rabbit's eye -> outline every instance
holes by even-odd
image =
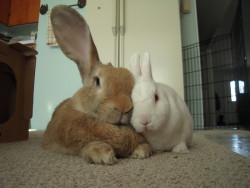
[[[99,77],[95,77],[94,79],[95,83],[96,86],[100,86],[100,81]]]
[[[154,97],[155,98],[155,102],[157,102],[159,99],[158,95],[156,93]]]

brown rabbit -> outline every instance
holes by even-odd
[[[117,161],[116,156],[124,157],[131,156],[134,158],[144,158],[149,156],[150,152],[150,147],[142,136],[136,133],[130,125],[129,127],[132,109],[131,94],[134,83],[133,77],[127,69],[121,68],[115,68],[110,65],[105,65],[100,62],[96,48],[93,41],[87,24],[83,17],[75,10],[67,6],[60,5],[52,9],[51,14],[51,21],[57,41],[61,49],[67,57],[76,62],[85,85],[80,89],[70,98],[62,102],[55,110],[45,132],[43,140],[43,148],[58,151],[66,154],[81,155],[86,161],[92,163],[113,164]]]

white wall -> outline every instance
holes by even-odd
[[[174,0],[157,0],[157,4],[155,0],[128,0],[126,6],[126,20],[125,51],[125,66],[129,68],[129,60],[131,53],[138,52],[141,54],[146,51],[150,52],[153,71],[154,80],[170,85],[172,87],[183,97],[184,92],[183,83],[182,54],[181,49],[181,33],[180,28],[179,5],[178,1]]]
[[[184,79],[186,79],[186,85],[188,86],[185,91],[186,95],[185,98],[189,107],[190,111],[193,116],[195,127],[197,129],[204,129],[203,108],[203,102],[201,99],[203,98],[202,89],[201,65],[199,45],[197,44],[196,49],[186,48],[183,53],[184,61],[184,72],[186,72]],[[193,44],[195,44],[199,42],[198,24],[197,17],[196,0],[190,0],[190,13],[185,14],[181,13],[181,25],[182,47],[184,47]]]
[[[181,14],[181,30],[182,42],[182,46],[185,46],[199,42],[199,36],[197,15],[196,4],[196,0],[190,0],[191,8],[191,12],[186,14]]]

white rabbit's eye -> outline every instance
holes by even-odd
[[[94,77],[95,84],[96,86],[100,86],[100,81],[99,77]]]
[[[156,93],[154,97],[155,98],[155,102],[157,102],[159,99],[158,95]]]

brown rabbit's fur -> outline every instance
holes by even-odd
[[[109,65],[103,65],[100,61],[88,27],[84,19],[73,9],[66,6],[58,6],[52,9],[51,17],[52,25],[59,45],[65,55],[77,63],[80,73],[84,82],[84,86],[75,93],[74,96],[63,101],[55,110],[45,132],[43,143],[44,148],[61,152],[67,154],[80,155],[84,157],[86,161],[95,163],[112,164],[116,161],[116,156],[126,157],[130,155],[135,158],[143,158],[149,156],[150,148],[143,137],[135,132],[133,128],[129,126],[132,107],[131,94],[134,83],[133,77],[127,69],[121,68],[115,68]],[[71,40],[69,34],[77,38]]]
[[[127,156],[132,153],[136,146],[144,141],[143,137],[140,136],[135,133],[132,127],[128,126],[121,126],[110,124],[111,123],[115,123],[119,121],[120,114],[116,115],[116,113],[125,112],[132,107],[129,98],[133,85],[133,80],[129,73],[122,69],[114,68],[107,66],[109,75],[108,79],[110,79],[106,88],[108,96],[104,96],[107,98],[104,102],[102,98],[96,97],[94,93],[91,93],[91,86],[88,88],[87,84],[82,88],[71,98],[64,101],[58,106],[53,114],[52,118],[48,125],[44,138],[43,146],[47,149],[57,150],[69,154],[79,154],[79,153],[83,147],[92,141],[102,141],[111,145],[117,155],[123,156]],[[121,75],[117,74],[120,78],[114,78],[115,75],[109,70],[113,70],[116,74],[120,69]],[[119,82],[123,76],[122,83],[119,83]],[[96,102],[99,98],[101,102]],[[94,107],[90,110],[89,106]],[[98,112],[94,110],[98,108]],[[118,108],[120,112],[116,112]]]

